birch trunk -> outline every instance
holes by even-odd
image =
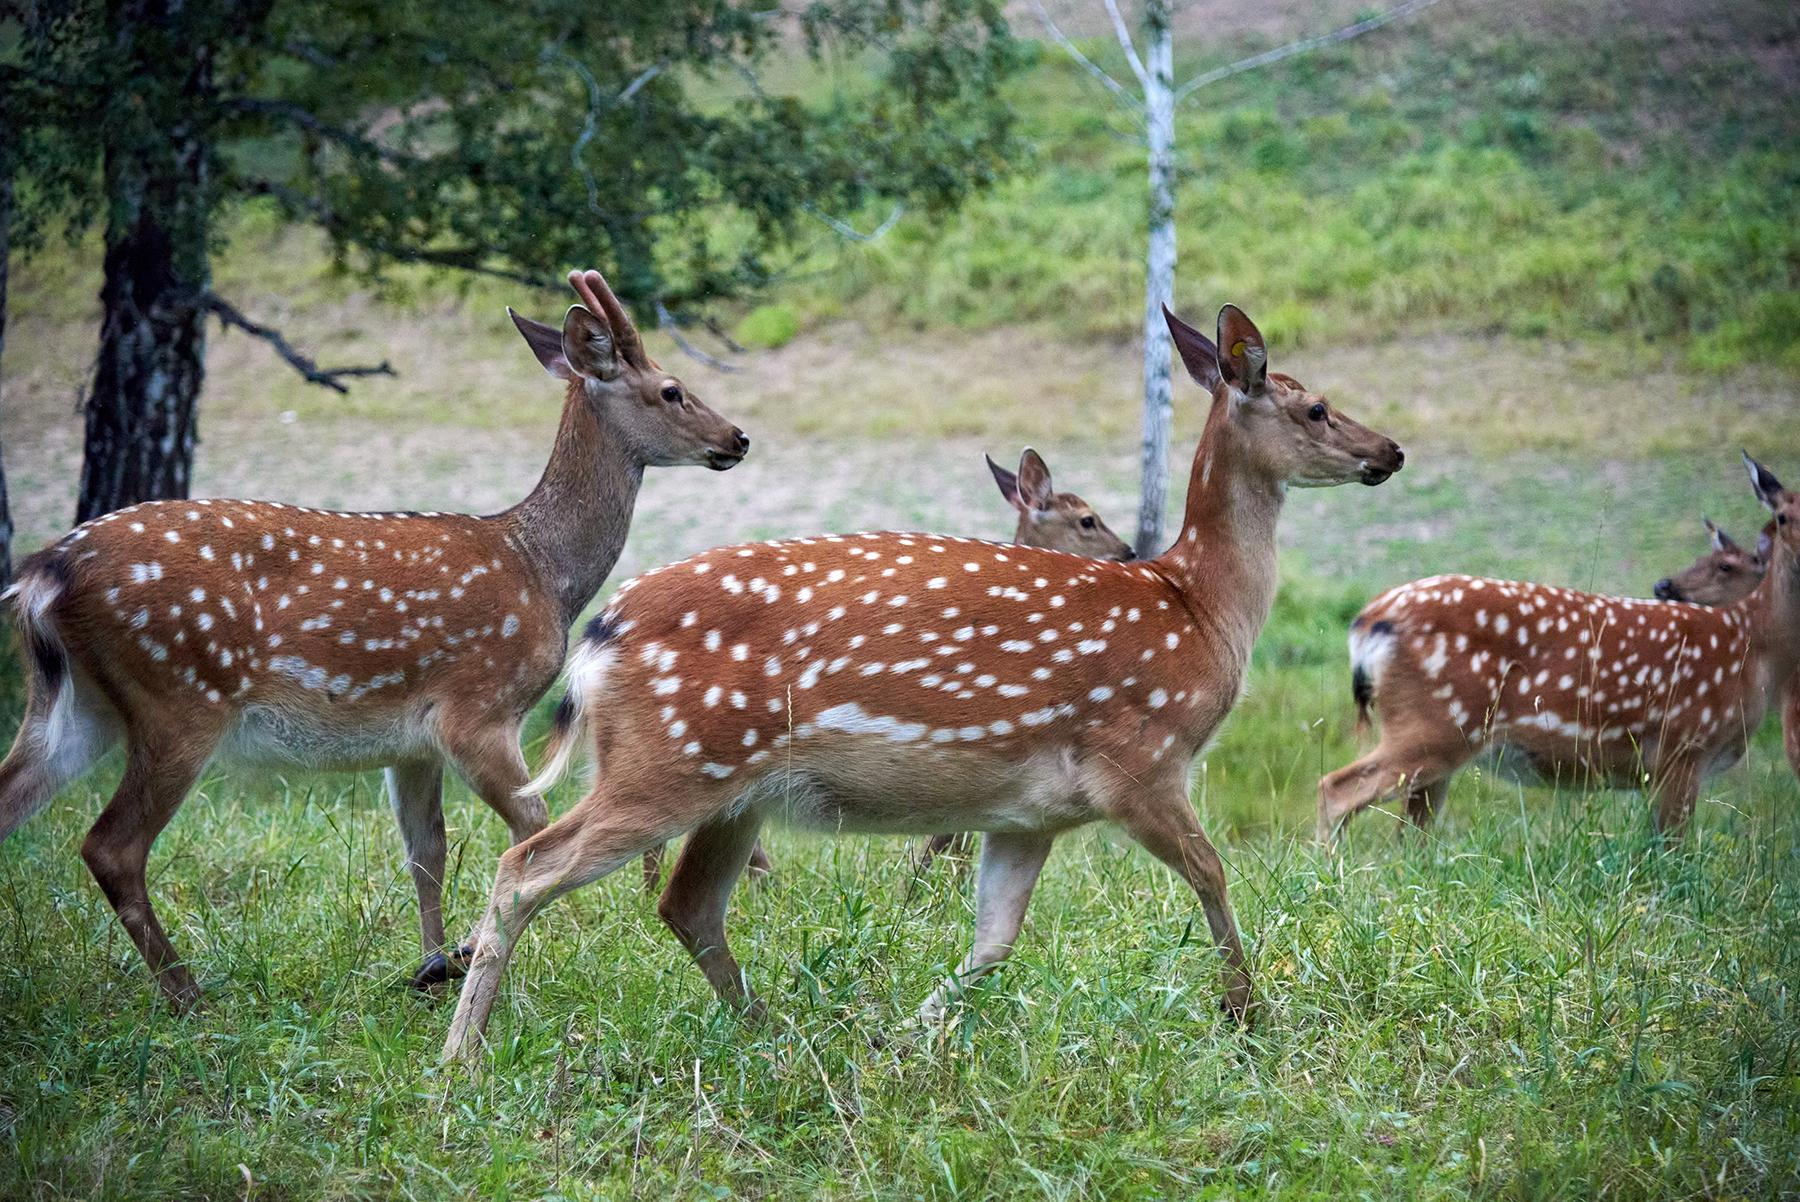
[[[1149,182],[1148,241],[1144,341],[1144,380],[1139,513],[1135,549],[1140,556],[1151,556],[1164,549],[1164,523],[1169,485],[1168,455],[1172,424],[1170,342],[1162,308],[1171,302],[1176,262],[1173,53],[1168,0],[1146,0],[1145,104]]]
[[[11,162],[6,162],[0,169],[0,365],[3,365],[7,311],[11,221],[13,202],[13,184]],[[12,541],[14,528],[10,513],[3,463],[0,463],[0,589],[4,589],[12,581]],[[4,412],[4,374],[0,371],[0,412]]]

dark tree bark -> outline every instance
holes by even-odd
[[[211,88],[210,47],[172,35],[182,28],[182,0],[115,0],[108,11],[113,46],[142,88],[116,136],[109,138],[104,167],[108,208],[100,343],[92,391],[87,399],[85,454],[76,520],[80,522],[138,501],[188,496],[196,438],[196,401],[203,382],[208,261],[210,143],[199,121]]]
[[[13,183],[10,167],[9,163],[0,166],[0,366],[3,366],[7,309],[7,294],[10,254]],[[11,550],[13,533],[3,461],[0,459],[0,590],[11,584],[12,576],[12,559]],[[0,411],[4,410],[4,375],[0,372]]]

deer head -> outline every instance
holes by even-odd
[[[1003,498],[1020,514],[1014,541],[1023,545],[1044,547],[1092,558],[1122,561],[1134,559],[1132,547],[1114,534],[1086,501],[1076,494],[1055,492],[1048,467],[1036,451],[1028,447],[1022,453],[1017,473],[1011,472],[983,456]]]
[[[1657,582],[1653,591],[1658,599],[1714,606],[1734,604],[1754,589],[1764,576],[1775,527],[1773,522],[1760,534],[1756,551],[1747,551],[1708,518],[1702,518],[1712,549],[1685,569]]]
[[[635,458],[646,466],[700,465],[723,471],[737,464],[748,451],[749,439],[743,432],[700,400],[683,382],[650,359],[631,320],[598,270],[572,271],[568,280],[583,302],[568,309],[561,330],[521,316],[509,308],[507,312],[543,367],[552,375],[569,383],[601,417],[606,425],[622,434]]]
[[[1300,487],[1323,487],[1358,481],[1367,485],[1378,485],[1402,467],[1405,458],[1397,443],[1338,412],[1323,396],[1309,391],[1294,377],[1268,371],[1268,348],[1259,330],[1243,311],[1228,303],[1218,313],[1217,345],[1165,308],[1164,314],[1180,357],[1192,377],[1211,394],[1237,436],[1234,441],[1246,462],[1262,476]]]

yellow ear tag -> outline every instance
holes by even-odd
[[[1246,340],[1240,339],[1233,344],[1230,352],[1233,357],[1241,357],[1245,355],[1247,347]]]

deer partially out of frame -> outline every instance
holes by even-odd
[[[1776,518],[1768,572],[1755,588],[1733,604],[1718,606],[1618,598],[1541,585],[1455,576],[1432,577],[1392,589],[1367,606],[1350,627],[1353,691],[1360,709],[1379,714],[1382,739],[1372,752],[1321,780],[1317,832],[1329,841],[1353,815],[1379,800],[1405,795],[1408,818],[1423,827],[1441,804],[1451,774],[1486,747],[1515,749],[1536,763],[1576,767],[1592,780],[1645,786],[1656,802],[1656,826],[1672,836],[1683,830],[1704,777],[1734,763],[1800,662],[1800,495],[1785,491],[1770,472],[1745,455],[1753,489]]]
[[[474,1057],[506,963],[525,926],[549,900],[635,860],[646,847],[691,831],[658,908],[723,999],[755,1006],[723,930],[727,899],[766,817],[829,833],[983,830],[975,945],[959,969],[922,1006],[921,1022],[936,1022],[962,987],[1010,954],[1038,875],[1058,833],[1102,817],[1118,823],[1194,888],[1229,973],[1224,1002],[1233,1016],[1248,1019],[1253,990],[1219,859],[1188,801],[1189,764],[1231,708],[1275,591],[1276,524],[1288,486],[1382,482],[1403,463],[1397,444],[1347,419],[1291,378],[1269,373],[1263,338],[1235,306],[1219,314],[1219,345],[1169,316],[1183,362],[1213,397],[1176,545],[1153,562],[1113,563],[1047,550],[928,534],[862,533],[720,548],[631,581],[587,632],[571,666],[571,697],[537,788],[561,773],[586,722],[599,773],[592,791],[558,822],[504,854],[445,1048],[445,1058]]]
[[[1017,545],[1040,547],[1092,558],[1123,561],[1135,558],[1131,546],[1117,536],[1080,495],[1055,491],[1047,464],[1032,447],[1023,450],[1016,474],[983,457],[1003,497],[1019,514],[1014,540]],[[967,848],[967,834],[945,833],[930,838],[916,865],[921,870],[938,854],[960,839]],[[660,883],[660,868],[664,847],[659,845],[643,855],[644,889],[653,892]],[[772,869],[760,842],[753,848],[748,866],[753,873],[767,875]]]
[[[1768,566],[1777,526],[1771,521],[1760,534],[1755,551],[1746,551],[1709,520],[1704,521],[1714,548],[1683,571],[1658,582],[1655,589],[1658,598],[1713,606],[1733,604],[1750,593],[1762,579]],[[1785,684],[1780,709],[1786,756],[1796,776],[1800,778],[1800,667]]]
[[[440,897],[446,852],[440,788],[446,759],[507,823],[515,842],[542,830],[547,816],[542,798],[521,790],[528,776],[518,743],[521,719],[559,672],[569,624],[596,592],[619,554],[645,466],[694,464],[724,471],[746,454],[748,439],[648,358],[634,327],[598,271],[569,276],[582,303],[569,308],[561,330],[511,315],[543,367],[568,383],[561,421],[547,469],[531,494],[514,508],[489,517],[428,513],[334,513],[270,502],[209,499],[144,503],[90,521],[24,562],[11,596],[29,657],[29,695],[22,727],[0,770],[0,841],[113,744],[126,742],[124,779],[82,844],[82,856],[172,1004],[187,1008],[199,992],[154,913],[144,877],[149,848],[215,754],[264,765],[333,770],[383,766],[419,898],[425,983],[446,976]]]

